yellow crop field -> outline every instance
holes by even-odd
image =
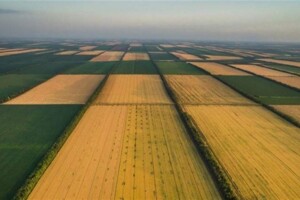
[[[123,58],[124,61],[139,60],[148,60],[150,59],[147,53],[126,53]]]
[[[251,74],[244,72],[243,71],[232,68],[225,65],[220,64],[211,62],[190,62],[190,63],[199,68],[209,72],[210,73],[214,75],[223,75],[240,76],[251,76]]]
[[[242,58],[240,57],[233,56],[229,56],[213,55],[203,55],[208,58],[205,59],[208,60],[214,61],[227,60],[238,60]]]
[[[195,121],[206,141],[221,165],[222,165],[234,186],[234,190],[241,195],[243,199],[300,199],[300,170],[299,166],[300,160],[300,130],[273,113],[259,106],[224,106],[217,105],[205,106],[184,106],[186,112],[190,114]]]
[[[174,107],[170,106],[150,105],[126,106],[102,106],[96,105],[89,108],[54,160],[44,174],[29,197],[29,199],[152,199],[220,199],[219,194],[205,166],[188,136]]]
[[[289,116],[295,120],[300,123],[300,105],[273,105],[274,108],[279,111]]]
[[[275,63],[280,64],[289,65],[297,67],[300,67],[300,62],[292,61],[285,60],[269,59],[257,59],[259,60],[267,62]]]
[[[22,49],[24,50],[20,49],[22,50],[18,50],[8,51],[2,52],[1,51],[0,56],[5,56],[14,55],[28,53],[36,52],[45,50],[47,49]]]
[[[91,50],[89,51],[82,51],[76,54],[77,55],[98,55],[104,52],[103,50]]]
[[[63,51],[55,54],[56,55],[72,55],[77,53],[80,51],[76,51],[71,50],[67,51]]]
[[[250,72],[251,72],[258,75],[265,76],[294,76],[288,73],[282,72],[280,71],[267,68],[252,64],[234,64],[233,67],[244,70]]]
[[[170,48],[177,47],[175,45],[167,44],[160,44],[161,47],[166,48]]]
[[[280,77],[276,76],[265,76],[268,78],[284,84],[295,88],[300,89],[300,77],[298,76],[293,75],[289,76]]]
[[[90,61],[94,62],[98,62],[113,61],[119,61],[123,55],[125,53],[121,51],[107,51],[91,59]]]
[[[165,75],[166,78],[171,87],[174,91],[179,103],[186,104],[209,104],[207,105],[214,104],[255,104],[242,96],[219,81],[210,76],[204,75]]]
[[[95,90],[103,79],[105,75],[57,75],[49,80],[18,96],[5,103],[6,104],[84,104]]]
[[[96,104],[134,104],[132,103],[141,104],[170,104],[172,103],[165,90],[161,80],[158,75],[110,75],[105,85],[95,101]]]
[[[203,60],[203,59],[197,56],[190,54],[187,53],[183,51],[179,51],[181,52],[171,52],[171,54],[172,54],[181,60],[189,61],[190,60]]]
[[[81,51],[88,51],[96,48],[98,46],[83,46],[79,48]]]

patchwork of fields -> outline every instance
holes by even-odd
[[[233,196],[239,199],[299,199],[300,177],[299,165],[300,161],[300,95],[299,62],[288,57],[297,57],[296,52],[286,57],[287,46],[271,51],[269,46],[254,47],[224,44],[214,44],[191,42],[133,42],[110,41],[88,42],[64,42],[0,44],[0,147],[0,199],[22,198],[35,199],[225,199]]]

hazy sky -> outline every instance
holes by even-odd
[[[196,0],[192,1],[182,0],[154,1],[115,1],[104,1],[100,0],[88,1],[82,0],[74,1],[70,0],[64,1],[36,1],[22,0],[8,1],[0,0],[0,38],[14,37],[23,38],[68,38],[91,39],[166,39],[201,40],[242,41],[281,41],[300,42],[300,1],[290,1],[284,0],[270,1],[234,1],[222,0],[206,1]]]

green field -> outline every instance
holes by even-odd
[[[29,89],[30,89],[36,85],[50,78],[53,75],[41,74],[9,74],[5,75],[1,75],[0,78],[0,102],[2,102],[19,94]]]
[[[146,52],[146,48],[143,46],[131,46],[133,47],[129,47],[128,50],[130,52]]]
[[[78,65],[69,69],[64,72],[66,74],[107,74],[111,69],[116,62],[85,62],[84,64]]]
[[[149,52],[154,51],[152,52],[162,51],[160,48],[159,49],[157,45],[147,45],[145,46],[148,52],[151,51]]]
[[[256,76],[217,76],[222,80],[239,91],[252,97],[263,103],[273,105],[289,105],[300,104],[300,92],[289,88],[280,84],[264,78]]]
[[[155,67],[151,61],[121,61],[116,67],[112,73],[115,74],[157,74],[157,71]]]
[[[9,199],[14,195],[16,191],[24,182],[26,178],[31,173],[43,156],[64,130],[81,107],[77,105],[68,106],[56,105],[38,105],[32,106],[28,105],[24,106],[8,106],[0,105],[0,128],[1,132],[0,137],[0,199]]]
[[[164,52],[160,53],[149,53],[150,56],[152,60],[156,61],[165,60],[178,60],[178,58],[168,53],[163,53]]]
[[[200,75],[207,74],[206,72],[202,70],[184,62],[165,61],[158,61],[160,62],[156,62],[156,63],[162,74],[166,74],[189,75]]]

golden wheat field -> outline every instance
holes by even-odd
[[[181,60],[189,61],[190,60],[203,60],[203,59],[197,56],[190,54],[187,53],[183,51],[179,52],[180,51],[176,52],[171,52],[171,54],[175,56]]]
[[[184,104],[204,104],[202,105],[209,104],[207,105],[214,104],[255,104],[249,100],[245,98],[222,83],[210,76],[204,75],[165,75],[165,76],[173,91],[174,91],[179,103]]]
[[[252,64],[233,64],[235,65],[230,65],[236,68],[241,69],[246,71],[251,72],[258,75],[265,76],[294,76],[291,74],[287,73],[276,70],[271,69],[267,68]]]
[[[97,105],[89,108],[65,144],[38,183],[28,199],[200,199],[221,199],[217,190],[204,164],[200,158],[193,144],[190,140],[180,120],[179,116],[173,106],[148,105],[128,106],[101,106]]]
[[[124,53],[125,52],[117,51],[107,51],[91,59],[90,61],[94,62],[98,62],[113,61],[119,61],[123,55]]]
[[[80,51],[70,50],[68,51],[64,51],[54,54],[57,55],[72,55],[77,53]]]
[[[267,62],[280,64],[293,66],[298,67],[300,67],[300,62],[292,61],[285,60],[269,59],[257,59],[259,60]]]
[[[299,128],[292,125],[273,113],[259,106],[225,106],[213,105],[211,106],[184,106],[186,112],[192,116],[207,142],[217,159],[224,168],[232,183],[234,189],[244,199],[300,199],[300,170],[299,166],[300,160],[300,139]]]
[[[216,75],[223,75],[240,76],[250,76],[251,74],[229,67],[228,66],[217,63],[209,62],[189,62],[195,66],[208,72],[211,74]]]
[[[172,102],[167,94],[165,89],[159,76],[157,75],[110,75],[105,85],[95,101],[96,104],[157,104],[171,104]]]
[[[150,59],[148,54],[146,53],[126,53],[123,58],[124,61],[139,60],[148,60]]]
[[[0,56],[10,56],[19,54],[30,53],[42,51],[47,50],[45,49],[24,49],[18,50],[14,49],[16,50],[10,51],[0,52]]]
[[[214,55],[204,55],[206,58],[206,60],[213,61],[229,60],[238,60],[243,58],[240,57],[232,56],[228,56]]]
[[[271,106],[273,107],[277,110],[289,116],[295,120],[299,123],[300,123],[300,105],[275,105]]]
[[[76,54],[77,55],[98,55],[104,52],[103,50],[88,50],[86,51],[82,51]]]
[[[54,77],[43,83],[7,102],[4,104],[84,104],[95,90],[100,83],[104,77],[104,75],[58,75]]]
[[[290,76],[285,76],[281,77],[275,76],[265,76],[268,78],[284,84],[295,88],[300,89],[300,78],[299,76],[295,76],[294,75]]]
[[[83,46],[79,48],[81,51],[87,51],[95,49],[97,46]]]

